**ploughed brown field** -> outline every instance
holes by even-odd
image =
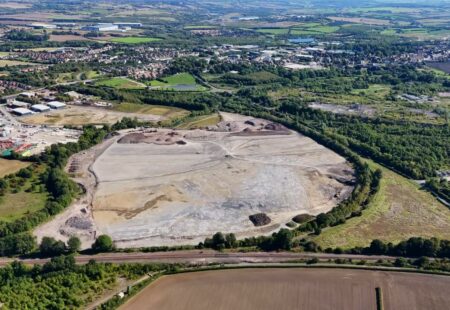
[[[377,310],[375,288],[380,286],[382,290],[384,310],[417,310],[421,309],[434,310],[448,309],[450,304],[450,277],[411,273],[342,269],[269,268],[271,269],[242,269],[196,272],[163,277],[150,285],[119,309],[124,310],[185,310],[189,309],[202,310],[254,310],[284,309],[327,310],[372,310]]]

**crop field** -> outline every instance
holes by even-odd
[[[55,42],[59,42],[76,41],[89,41],[91,40],[82,36],[74,35],[52,35],[54,34],[50,35],[49,41]]]
[[[198,84],[195,79],[191,74],[187,73],[180,73],[163,78],[160,80],[153,80],[148,83],[152,88],[159,89],[171,90],[180,91],[201,91],[206,89],[206,88]]]
[[[98,86],[103,86],[120,89],[140,89],[145,88],[145,85],[143,84],[127,78],[115,77],[113,78],[96,82],[97,87]]]
[[[28,66],[37,65],[34,63],[26,62],[13,60],[0,60],[0,67],[5,67],[22,66]]]
[[[262,310],[283,309],[304,309],[313,310],[326,309],[341,310],[358,309],[373,310],[377,309],[375,288],[380,287],[382,291],[384,309],[407,310],[414,309],[445,310],[450,302],[448,291],[450,277],[409,273],[359,270],[313,268],[313,269],[290,268],[282,269],[264,269],[246,269],[207,271],[166,276],[157,280],[122,306],[119,310],[140,310],[147,309],[170,310],[185,310],[189,309],[204,310],[214,309],[221,310],[229,309],[242,310],[258,309]]]
[[[158,115],[168,119],[169,118],[184,116],[190,113],[188,111],[180,108],[166,106],[154,105],[138,104],[130,103],[122,103],[114,106],[114,110],[119,112],[128,113],[147,114]]]
[[[439,202],[429,193],[420,189],[417,184],[393,172],[370,161],[372,167],[382,169],[383,173],[380,189],[370,204],[360,217],[351,218],[344,224],[324,230],[315,240],[320,245],[324,248],[332,246],[336,247],[349,248],[357,246],[368,246],[373,239],[380,239],[387,242],[398,242],[414,236],[419,236],[428,238],[435,237],[446,239],[450,239],[450,209]]]
[[[22,117],[21,121],[28,124],[64,125],[70,125],[77,126],[89,124],[113,124],[125,117],[136,118],[143,121],[157,121],[166,119],[168,117],[164,113],[169,115],[180,111],[176,111],[169,108],[164,109],[150,108],[147,109],[143,108],[140,110],[136,108],[134,112],[123,111],[97,107],[73,106],[68,106],[64,109],[56,110],[52,110],[48,112],[35,114],[30,116]],[[131,111],[131,107],[127,110]]]
[[[338,21],[345,22],[362,24],[375,25],[389,25],[392,23],[388,20],[371,18],[348,17],[343,17],[333,16],[335,17],[330,17],[328,18],[334,21]]]
[[[117,37],[109,39],[110,42],[128,44],[139,44],[153,42],[159,41],[161,40],[160,38],[148,37]]]
[[[92,166],[99,183],[96,189],[93,202],[93,215],[96,227],[102,232],[111,235],[119,247],[128,247],[185,244],[196,244],[217,231],[234,232],[239,237],[269,234],[283,226],[295,215],[305,212],[315,214],[327,211],[350,194],[353,186],[345,185],[343,180],[353,180],[353,171],[343,158],[305,137],[270,122],[222,112],[222,121],[210,130],[173,130],[164,129],[140,131],[125,134],[107,148],[96,160]],[[265,212],[273,220],[269,225],[257,227],[249,220],[249,215]]]
[[[8,160],[0,158],[0,178],[4,177],[6,175],[14,173],[25,167],[29,166],[29,163],[13,160]]]

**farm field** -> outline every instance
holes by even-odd
[[[167,117],[158,113],[162,112],[154,109],[156,113],[152,113],[152,111],[143,109],[141,111],[133,112],[123,112],[111,109],[96,107],[74,106],[68,106],[64,109],[51,111],[21,118],[21,121],[28,124],[66,125],[70,125],[77,126],[89,124],[113,124],[125,117],[136,118],[143,121],[156,121],[163,120]],[[167,113],[171,114],[168,110]]]
[[[196,244],[217,231],[234,232],[239,238],[271,233],[283,226],[295,215],[305,212],[315,214],[327,211],[350,194],[352,186],[344,185],[343,180],[353,180],[353,171],[343,158],[310,139],[266,121],[222,112],[222,121],[213,130],[174,130],[163,129],[131,132],[117,138],[118,142],[113,143],[97,158],[92,166],[99,182],[93,198],[93,215],[96,227],[102,232],[112,236],[118,247],[129,247],[186,244]],[[265,212],[273,220],[269,225],[257,227],[249,220],[249,215]]]
[[[2,178],[7,175],[10,174],[14,173],[25,167],[29,166],[29,163],[24,162],[15,160],[8,160],[0,158],[0,178]]]
[[[179,108],[166,106],[154,105],[140,104],[128,103],[122,103],[114,106],[114,111],[126,113],[148,114],[157,115],[161,116],[167,119],[175,117],[180,117],[189,114],[189,111]]]
[[[450,239],[450,209],[439,202],[429,193],[420,189],[418,184],[372,162],[368,162],[374,168],[380,168],[383,172],[380,189],[370,204],[360,217],[351,218],[344,224],[324,230],[314,241],[324,248],[331,247],[351,248],[357,246],[368,246],[373,239],[378,239],[396,243],[414,236],[419,236],[428,238],[435,237],[445,239]]]
[[[448,290],[450,283],[450,277],[408,273],[360,270],[307,268],[266,268],[262,269],[246,269],[207,271],[165,276],[155,281],[118,309],[123,310],[142,310],[147,309],[170,310],[184,310],[190,309],[203,310],[216,309],[220,310],[231,309],[240,310],[261,309],[306,309],[310,310],[329,309],[338,310],[377,309],[375,288],[379,286],[382,290],[384,308],[400,310],[421,309],[437,310],[445,309],[450,301]]]
[[[4,67],[21,66],[28,66],[37,65],[34,63],[26,62],[13,60],[0,60],[0,67]]]
[[[127,78],[117,77],[115,77],[110,79],[97,81],[96,84],[98,86],[103,86],[120,89],[141,89],[147,87],[143,84]]]
[[[160,38],[146,37],[116,37],[108,40],[108,41],[116,43],[131,44],[139,44],[153,42],[159,41],[161,40]]]

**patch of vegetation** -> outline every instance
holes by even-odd
[[[181,129],[185,129],[189,130],[191,129],[202,128],[215,125],[221,121],[221,118],[219,114],[215,113],[216,114],[209,115],[205,115],[189,118],[175,128]]]

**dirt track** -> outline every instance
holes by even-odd
[[[423,309],[436,310],[447,309],[450,302],[448,291],[450,284],[450,277],[418,274],[378,271],[333,269],[280,269],[245,269],[196,272],[163,277],[150,285],[119,309],[124,310],[181,310],[185,309],[208,310],[212,309],[223,310],[229,309],[238,310],[300,309],[311,310],[320,309],[345,310],[377,310],[376,303],[375,288],[381,286],[385,310],[402,310]]]

